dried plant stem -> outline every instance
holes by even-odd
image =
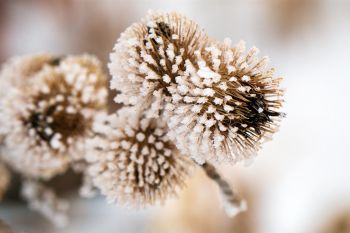
[[[217,183],[223,196],[225,210],[228,216],[233,217],[237,215],[239,213],[246,210],[247,208],[245,200],[241,199],[233,190],[230,186],[228,182],[222,178],[213,165],[208,163],[203,163],[205,164],[201,165],[204,171],[206,172],[207,176]]]
[[[36,211],[52,222],[55,226],[60,227],[65,227],[68,222],[67,210],[68,212],[68,202],[58,197],[54,191],[48,187],[43,183],[37,180],[29,179],[24,179],[21,189],[21,194],[24,199],[28,202],[30,208]]]

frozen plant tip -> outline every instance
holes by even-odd
[[[88,143],[93,149],[89,149],[86,158],[89,165],[88,170],[88,174],[91,178],[93,183],[110,202],[116,202],[125,206],[138,208],[158,203],[162,203],[167,198],[176,194],[177,189],[182,187],[187,176],[191,165],[191,161],[180,155],[175,146],[166,135],[167,131],[166,125],[158,120],[146,118],[135,108],[124,107],[119,111],[117,116],[113,115],[103,118],[102,116],[100,122],[96,122],[93,127],[97,135]]]
[[[49,55],[35,55],[15,58],[5,64],[0,75],[1,98],[0,107],[0,132],[3,137],[3,144],[1,148],[1,155],[15,170],[32,177],[49,178],[64,171],[69,165],[71,161],[81,159],[84,153],[85,140],[96,114],[105,110],[107,93],[106,86],[106,78],[102,71],[101,63],[94,57],[89,55],[75,56],[70,56],[63,58],[55,58]]]
[[[169,128],[169,134],[175,141],[177,146],[183,154],[189,155],[201,164],[207,161],[221,161],[233,163],[252,158],[260,148],[263,141],[271,136],[278,128],[282,115],[279,111],[282,105],[282,98],[283,92],[280,88],[281,78],[273,77],[274,69],[266,67],[268,61],[268,57],[257,58],[258,48],[253,48],[246,52],[244,42],[232,47],[229,38],[222,43],[210,39],[197,24],[184,16],[176,13],[151,12],[143,21],[134,24],[125,31],[118,40],[110,57],[109,70],[113,77],[111,81],[111,88],[121,92],[116,96],[115,101],[133,105],[140,102],[149,107],[148,116],[154,117],[159,115],[165,119]]]

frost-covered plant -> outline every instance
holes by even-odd
[[[258,48],[253,48],[246,53],[243,41],[232,48],[229,38],[222,43],[210,39],[197,24],[184,16],[177,13],[167,13],[151,12],[146,18],[126,29],[118,40],[110,57],[109,70],[112,75],[111,88],[121,92],[115,97],[116,102],[134,105],[140,103],[150,108],[147,114],[151,117],[162,116],[168,124],[170,136],[174,139],[181,152],[190,156],[201,164],[207,161],[216,161],[235,162],[252,158],[259,149],[263,140],[267,138],[277,130],[279,121],[282,115],[279,110],[282,104],[280,84],[281,79],[273,76],[274,69],[266,68],[268,57],[257,58]]]
[[[136,208],[146,206],[164,201],[167,197],[175,195],[177,190],[182,187],[191,167],[191,161],[185,157],[180,155],[174,144],[170,140],[167,135],[167,127],[165,123],[157,119],[145,118],[139,108],[131,107],[124,107],[115,115],[102,117],[92,125],[95,133],[95,137],[91,138],[88,143],[89,147],[86,157],[88,163],[87,176],[91,177],[92,185],[101,190],[102,194],[106,196],[109,201]]]
[[[247,208],[243,202],[209,162],[227,162],[232,164],[250,159],[257,153],[263,142],[278,130],[279,122],[283,115],[280,111],[283,102],[280,84],[281,78],[274,78],[274,69],[267,67],[268,57],[258,58],[256,48],[245,51],[244,41],[232,47],[229,38],[221,42],[209,38],[195,22],[177,13],[151,12],[144,20],[129,27],[118,40],[110,57],[109,70],[112,75],[111,88],[119,91],[114,101],[126,105],[115,114],[106,115],[106,79],[100,63],[95,57],[88,55],[57,58],[47,55],[18,57],[6,63],[0,73],[0,154],[4,161],[27,178],[23,185],[22,194],[32,207],[59,225],[64,225],[66,205],[38,179],[48,179],[65,171],[69,166],[84,163],[83,170],[85,185],[80,191],[87,196],[97,189],[110,201],[133,207],[143,207],[164,201],[182,187],[194,161],[202,167],[208,176],[218,184],[224,197],[226,210],[232,216]],[[0,196],[2,188],[0,179]]]
[[[0,74],[1,99],[0,104],[0,132],[2,136],[1,156],[16,170],[25,175],[33,177],[49,178],[66,170],[72,160],[80,160],[84,154],[85,139],[88,134],[96,114],[105,110],[107,93],[106,86],[106,78],[102,71],[101,63],[94,57],[89,55],[73,56],[58,59],[48,55],[36,55],[15,58],[5,64]]]

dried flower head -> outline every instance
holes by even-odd
[[[0,160],[0,200],[1,200],[7,190],[8,187],[10,182],[10,174],[8,170],[2,162]]]
[[[195,23],[183,16],[176,13],[152,13],[140,23],[134,24],[125,31],[118,40],[111,57],[109,68],[112,75],[111,88],[116,89],[121,92],[114,100],[127,104],[142,103],[150,108],[148,115],[154,117],[161,113],[168,123],[170,134],[175,141],[177,146],[182,152],[191,156],[198,162],[202,163],[208,160],[236,162],[250,158],[256,153],[264,139],[277,130],[279,120],[282,115],[279,111],[282,104],[281,97],[283,93],[279,86],[281,78],[273,78],[274,69],[267,69],[268,57],[257,58],[258,49],[253,48],[246,53],[243,41],[233,48],[229,39],[225,39],[224,44],[209,39]]]
[[[56,174],[64,171],[73,159],[82,159],[85,139],[91,126],[95,114],[105,110],[106,100],[106,78],[103,73],[100,62],[94,56],[85,55],[81,56],[70,56],[60,59],[56,59],[52,57],[44,62],[34,60],[43,58],[40,56],[32,56],[29,63],[30,57],[25,57],[23,61],[24,65],[29,67],[30,72],[24,72],[21,68],[21,58],[4,65],[4,71],[0,74],[3,85],[7,89],[0,90],[5,92],[0,103],[0,131],[4,138],[1,150],[3,158],[18,171],[31,176],[49,178]],[[41,64],[36,68],[31,69],[29,64]],[[16,72],[18,67],[19,73]]]
[[[110,202],[116,201],[121,204],[132,207],[142,207],[164,201],[166,198],[175,194],[178,188],[182,186],[189,171],[191,162],[185,157],[180,155],[176,148],[166,135],[167,132],[166,125],[155,119],[144,118],[139,114],[135,108],[128,108],[126,107],[118,112],[118,116],[115,115],[107,117],[99,123],[94,124],[93,128],[97,134],[89,144],[95,150],[89,150],[86,157],[89,164],[88,175],[92,177],[92,181],[95,186],[100,189]]]

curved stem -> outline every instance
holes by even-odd
[[[247,206],[245,200],[241,199],[233,190],[230,186],[227,181],[222,178],[213,165],[208,163],[205,163],[201,165],[207,176],[217,183],[223,196],[224,202],[224,207],[226,212],[230,217],[234,217],[235,216],[239,213],[246,210]]]

